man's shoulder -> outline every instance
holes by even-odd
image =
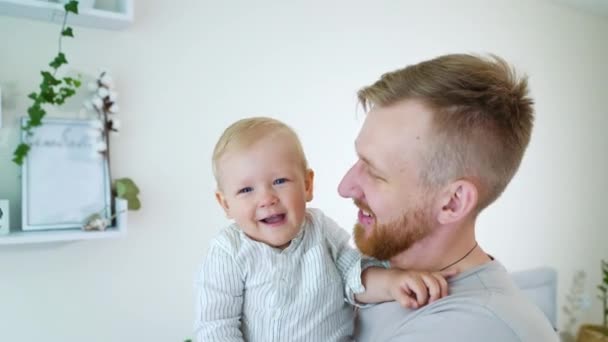
[[[517,289],[504,268],[500,264],[493,262],[478,269],[462,274],[451,281],[450,296],[417,310],[411,311],[402,308],[394,302],[377,305],[369,309],[361,310],[358,322],[361,341],[372,341],[374,335],[383,334],[387,337],[377,340],[415,341],[417,337],[429,341],[457,340],[478,341],[557,341],[557,337],[549,323],[540,310],[524,298],[521,292]]]

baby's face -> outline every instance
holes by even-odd
[[[218,162],[220,189],[216,194],[217,200],[227,213],[250,238],[277,248],[285,248],[298,233],[305,217],[306,202],[312,200],[313,170],[304,171],[299,156],[289,140],[277,135],[264,139],[241,151],[228,152]]]

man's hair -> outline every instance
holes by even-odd
[[[271,138],[278,134],[285,134],[293,145],[294,151],[298,156],[301,163],[302,170],[304,171],[309,167],[300,141],[297,135],[293,129],[281,121],[272,118],[264,117],[251,117],[236,121],[225,129],[215,146],[212,158],[212,168],[215,179],[219,184],[219,176],[218,164],[220,159],[228,152],[238,152],[243,151],[265,138]]]
[[[359,100],[365,110],[375,106],[388,106],[404,100],[418,100],[433,111],[434,143],[429,148],[428,155],[424,157],[427,163],[421,170],[420,176],[425,185],[435,188],[457,179],[467,178],[478,185],[479,201],[476,209],[477,213],[493,202],[504,190],[517,170],[530,139],[533,123],[533,101],[529,96],[526,75],[520,78],[504,60],[497,56],[482,57],[464,54],[449,54],[382,75],[380,79],[371,86],[365,87],[358,92]]]

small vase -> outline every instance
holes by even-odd
[[[599,325],[592,325],[588,324],[586,325],[582,325],[579,329],[577,337],[576,342],[608,342],[608,327]]]

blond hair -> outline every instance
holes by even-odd
[[[236,121],[225,129],[215,146],[212,157],[212,170],[217,183],[219,184],[219,174],[218,165],[221,158],[228,152],[237,152],[245,150],[259,141],[266,138],[271,138],[275,135],[280,134],[284,134],[291,142],[300,162],[303,171],[307,171],[308,165],[301,143],[297,135],[293,129],[281,121],[267,117],[251,117]]]
[[[371,86],[365,87],[358,92],[359,101],[366,110],[374,106],[386,106],[405,100],[419,100],[433,111],[433,129],[435,133],[435,140],[426,158],[427,166],[421,170],[421,180],[430,187],[437,187],[460,178],[474,179],[479,185],[478,212],[493,202],[504,190],[518,169],[530,139],[533,125],[533,102],[528,93],[527,77],[518,78],[514,70],[500,57],[493,55],[486,58],[464,54],[446,55],[382,75],[380,79]]]

